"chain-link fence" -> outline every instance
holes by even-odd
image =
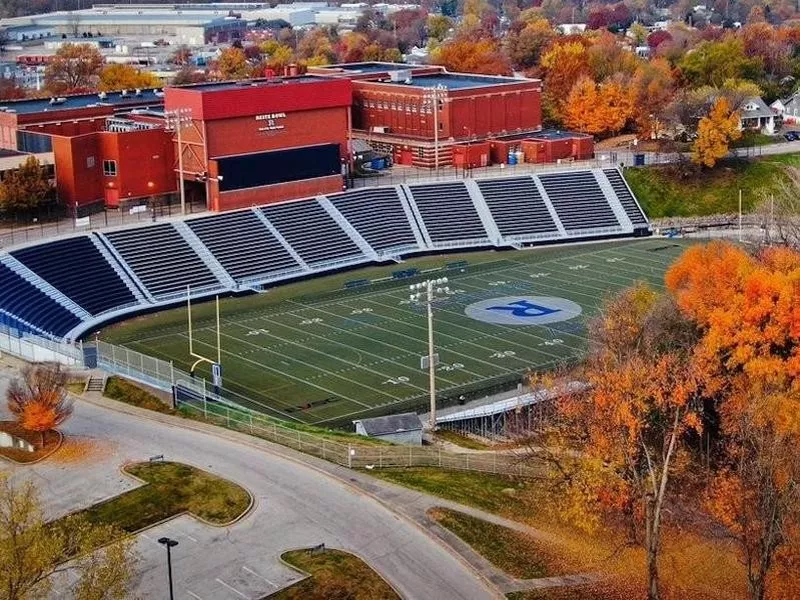
[[[332,439],[336,434],[311,433],[302,430],[302,424],[296,427],[240,405],[211,391],[213,387],[204,380],[192,377],[169,362],[154,358],[130,349],[99,341],[96,345],[97,366],[106,371],[171,392],[175,386],[193,392],[175,394],[177,408],[187,416],[206,421],[262,438],[335,463],[350,468],[427,467],[473,471],[516,476],[534,476],[541,472],[540,467],[532,461],[516,455],[491,452],[481,453],[454,453],[439,449],[415,446],[378,445],[340,442]]]
[[[245,409],[204,399],[184,399],[178,401],[178,407],[184,414],[256,436],[324,459],[349,468],[434,467],[446,469],[475,471],[502,475],[530,477],[543,474],[541,464],[524,455],[493,453],[455,453],[440,449],[415,446],[372,445],[340,442],[283,425],[268,417]]]

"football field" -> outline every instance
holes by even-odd
[[[641,280],[661,291],[664,272],[686,246],[683,242],[661,238],[541,249],[479,253],[410,259],[403,264],[365,269],[280,287],[256,296],[223,300],[221,311],[221,339],[225,394],[232,401],[287,420],[326,425],[344,424],[356,417],[423,408],[427,397],[427,371],[420,369],[420,356],[427,354],[427,320],[423,308],[409,301],[409,284],[430,277],[447,277],[450,294],[434,306],[435,342],[440,361],[437,367],[437,391],[444,403],[510,384],[528,369],[542,370],[577,361],[586,350],[586,324],[610,294]],[[177,368],[189,369],[186,309],[182,308],[137,318],[104,331],[101,338],[174,363]],[[212,358],[216,353],[216,331],[211,304],[193,307],[195,350]],[[409,279],[392,279],[392,271],[421,268],[421,276]],[[372,283],[345,290],[345,281],[372,279]],[[198,375],[210,377],[202,367]]]

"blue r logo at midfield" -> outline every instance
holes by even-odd
[[[486,310],[501,311],[509,311],[513,316],[526,318],[539,317],[556,313],[561,312],[561,309],[556,309],[532,303],[526,300],[519,300],[503,306],[486,307]]]

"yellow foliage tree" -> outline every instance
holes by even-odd
[[[728,153],[730,142],[738,139],[742,136],[739,127],[739,114],[731,109],[730,104],[726,98],[718,98],[714,103],[708,115],[702,118],[698,125],[697,138],[692,148],[692,161],[696,164],[711,168]]]
[[[217,61],[217,68],[222,79],[232,80],[245,78],[249,75],[250,69],[244,53],[240,48],[231,47],[223,49]]]
[[[124,64],[109,64],[103,70],[100,75],[99,89],[105,91],[113,91],[127,89],[133,89],[152,88],[160,86],[160,82],[158,78],[151,73],[142,71],[132,66]]]

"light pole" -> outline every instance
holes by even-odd
[[[447,88],[440,84],[430,88],[426,88],[423,92],[423,96],[428,104],[431,108],[433,116],[434,140],[434,165],[438,178],[439,164],[439,104],[444,102],[447,97]]]
[[[178,542],[169,538],[165,537],[158,538],[158,542],[166,547],[167,551],[168,580],[169,582],[169,596],[170,600],[174,600],[173,583],[172,575],[171,558],[171,548],[177,546]]]
[[[436,423],[435,370],[436,366],[434,348],[433,317],[433,302],[449,294],[450,290],[446,286],[448,279],[445,277],[437,279],[431,279],[408,286],[411,292],[410,301],[425,305],[427,310],[428,332],[428,363],[429,377],[430,411],[429,427],[431,432],[435,431]]]
[[[177,139],[178,161],[179,189],[181,208],[181,214],[185,216],[186,212],[184,181],[182,131],[184,127],[192,123],[191,108],[178,108],[169,111],[165,111],[166,125],[168,130],[175,131]]]

